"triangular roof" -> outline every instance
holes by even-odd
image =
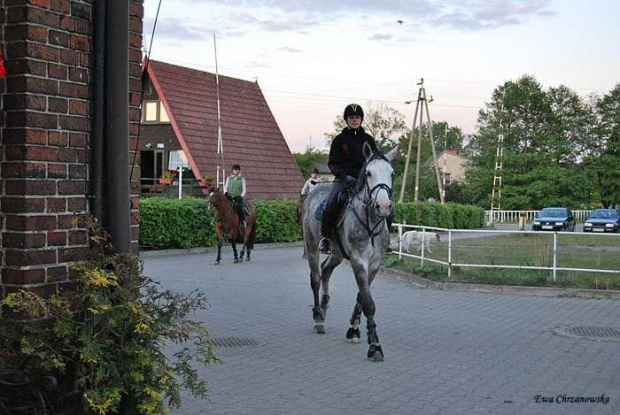
[[[229,174],[231,165],[238,163],[242,166],[242,173],[246,180],[249,198],[270,200],[288,198],[297,198],[304,181],[296,162],[257,83],[219,75],[220,108],[225,166],[220,166]],[[217,151],[218,129],[216,75],[211,73],[151,60],[146,67],[150,80],[169,115],[172,128],[197,178],[207,173],[216,178],[216,170],[219,163]]]

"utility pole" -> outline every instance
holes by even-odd
[[[434,163],[434,167],[441,204],[445,204],[444,196],[443,195],[440,175],[439,168],[439,161],[437,158],[436,150],[433,135],[432,123],[430,117],[428,106],[429,101],[425,99],[424,102],[426,108],[427,122],[427,126],[429,134],[429,138],[430,140]],[[432,102],[432,96],[430,100]]]
[[[414,118],[411,130],[411,136],[409,141],[407,154],[404,173],[403,177],[403,181],[401,186],[401,190],[399,198],[399,203],[402,203],[404,198],[404,193],[406,185],[406,181],[408,176],[408,169],[410,164],[410,160],[413,140],[416,123],[418,114],[418,110],[420,106],[421,96],[421,88],[418,94],[418,98],[414,115]],[[406,104],[412,103],[411,101],[407,101]]]
[[[416,125],[419,110],[420,121],[418,125],[418,135],[415,178],[414,187],[414,202],[418,202],[419,190],[419,175],[421,160],[423,124],[423,118],[424,108],[426,109],[427,125],[434,160],[434,164],[436,175],[440,199],[443,205],[444,199],[442,191],[438,164],[432,132],[432,123],[430,117],[428,106],[428,102],[422,78],[418,85],[420,85],[412,129],[407,155],[403,180],[399,201],[401,204],[403,200],[411,154],[413,135]],[[406,102],[411,104],[411,101]]]

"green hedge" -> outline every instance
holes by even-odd
[[[437,227],[459,229],[472,229],[484,227],[484,209],[469,205],[464,205],[449,203],[444,205],[434,202],[420,202],[414,203],[396,203],[394,223],[404,223],[412,225],[423,225]]]
[[[213,212],[207,212],[205,199],[187,197],[180,200],[164,198],[145,198],[140,201],[140,213],[141,221],[140,244],[143,247],[161,249],[215,246],[216,242]],[[255,200],[258,216],[255,243],[291,242],[302,239],[300,227],[296,220],[297,200],[266,201]]]
[[[213,212],[206,212],[206,203],[203,199],[187,197],[180,200],[164,198],[146,198],[140,200],[140,245],[144,247],[161,249],[172,248],[187,248],[203,246],[214,246],[216,241],[213,220]]]
[[[163,198],[146,198],[141,200],[140,205],[141,228],[140,243],[141,247],[160,249],[214,246],[216,242],[215,237],[213,212],[207,212],[204,199],[187,197],[180,200]],[[466,205],[419,202],[396,204],[394,222],[447,228],[470,229],[484,227],[484,212],[482,208]],[[258,216],[256,235],[256,243],[272,243],[298,241],[302,239],[301,229],[296,220],[297,200],[266,201],[255,200]]]
[[[254,202],[257,209],[258,218],[256,232],[256,243],[263,243],[286,242],[298,241],[302,239],[301,227],[297,222],[297,212],[298,200],[292,200],[268,201],[256,200]]]

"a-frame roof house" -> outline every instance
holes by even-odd
[[[269,200],[297,198],[304,181],[299,169],[278,125],[257,83],[220,75],[218,76],[223,150],[223,164],[217,153],[218,125],[216,75],[211,73],[151,60],[144,64],[149,80],[170,118],[170,125],[180,145],[187,157],[194,176],[198,179],[207,173],[216,177],[217,165],[225,169],[226,175],[230,174],[230,167],[238,162],[242,167],[242,174],[247,180],[248,198]]]

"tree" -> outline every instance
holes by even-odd
[[[620,84],[616,84],[615,88],[596,102],[596,109],[597,123],[594,129],[596,141],[592,153],[587,162],[588,166],[595,172],[601,204],[605,207],[620,206]]]
[[[566,86],[552,87],[545,92],[532,76],[524,76],[515,82],[508,82],[496,89],[491,100],[479,114],[478,129],[464,150],[470,159],[470,166],[467,172],[468,193],[476,204],[489,207],[499,134],[504,133],[504,144],[502,176],[503,185],[501,207],[505,209],[534,209],[554,205],[589,208],[595,205],[611,206],[620,202],[620,86],[616,86],[609,94],[588,102]]]
[[[433,133],[437,154],[441,153],[444,149],[455,149],[462,153],[465,140],[465,136],[460,127],[450,126],[446,121],[436,122],[433,121]]]
[[[362,126],[368,134],[374,137],[378,148],[382,151],[387,151],[394,147],[400,136],[407,131],[404,115],[397,110],[379,102],[378,106],[373,106],[369,101],[364,110],[364,120]],[[337,135],[346,127],[346,123],[342,115],[337,115],[333,123],[334,127],[334,131],[324,134],[329,145]]]
[[[526,209],[539,208],[553,204],[575,205],[576,200],[574,178],[580,174],[576,166],[576,158],[571,154],[577,147],[588,114],[580,98],[566,87],[561,87],[546,93],[534,78],[526,75],[515,82],[508,82],[495,89],[491,103],[487,103],[487,109],[480,112],[478,121],[479,129],[473,136],[467,150],[472,164],[467,174],[469,184],[473,186],[477,204],[489,206],[493,174],[495,168],[498,137],[503,134],[502,180],[503,184],[501,206],[505,209]],[[581,115],[580,121],[568,122],[566,118]],[[482,195],[485,186],[487,197]]]
[[[303,153],[294,153],[293,155],[298,166],[304,178],[310,177],[311,170],[314,168],[316,163],[327,164],[328,155],[326,151],[321,151],[312,146],[307,146]]]

